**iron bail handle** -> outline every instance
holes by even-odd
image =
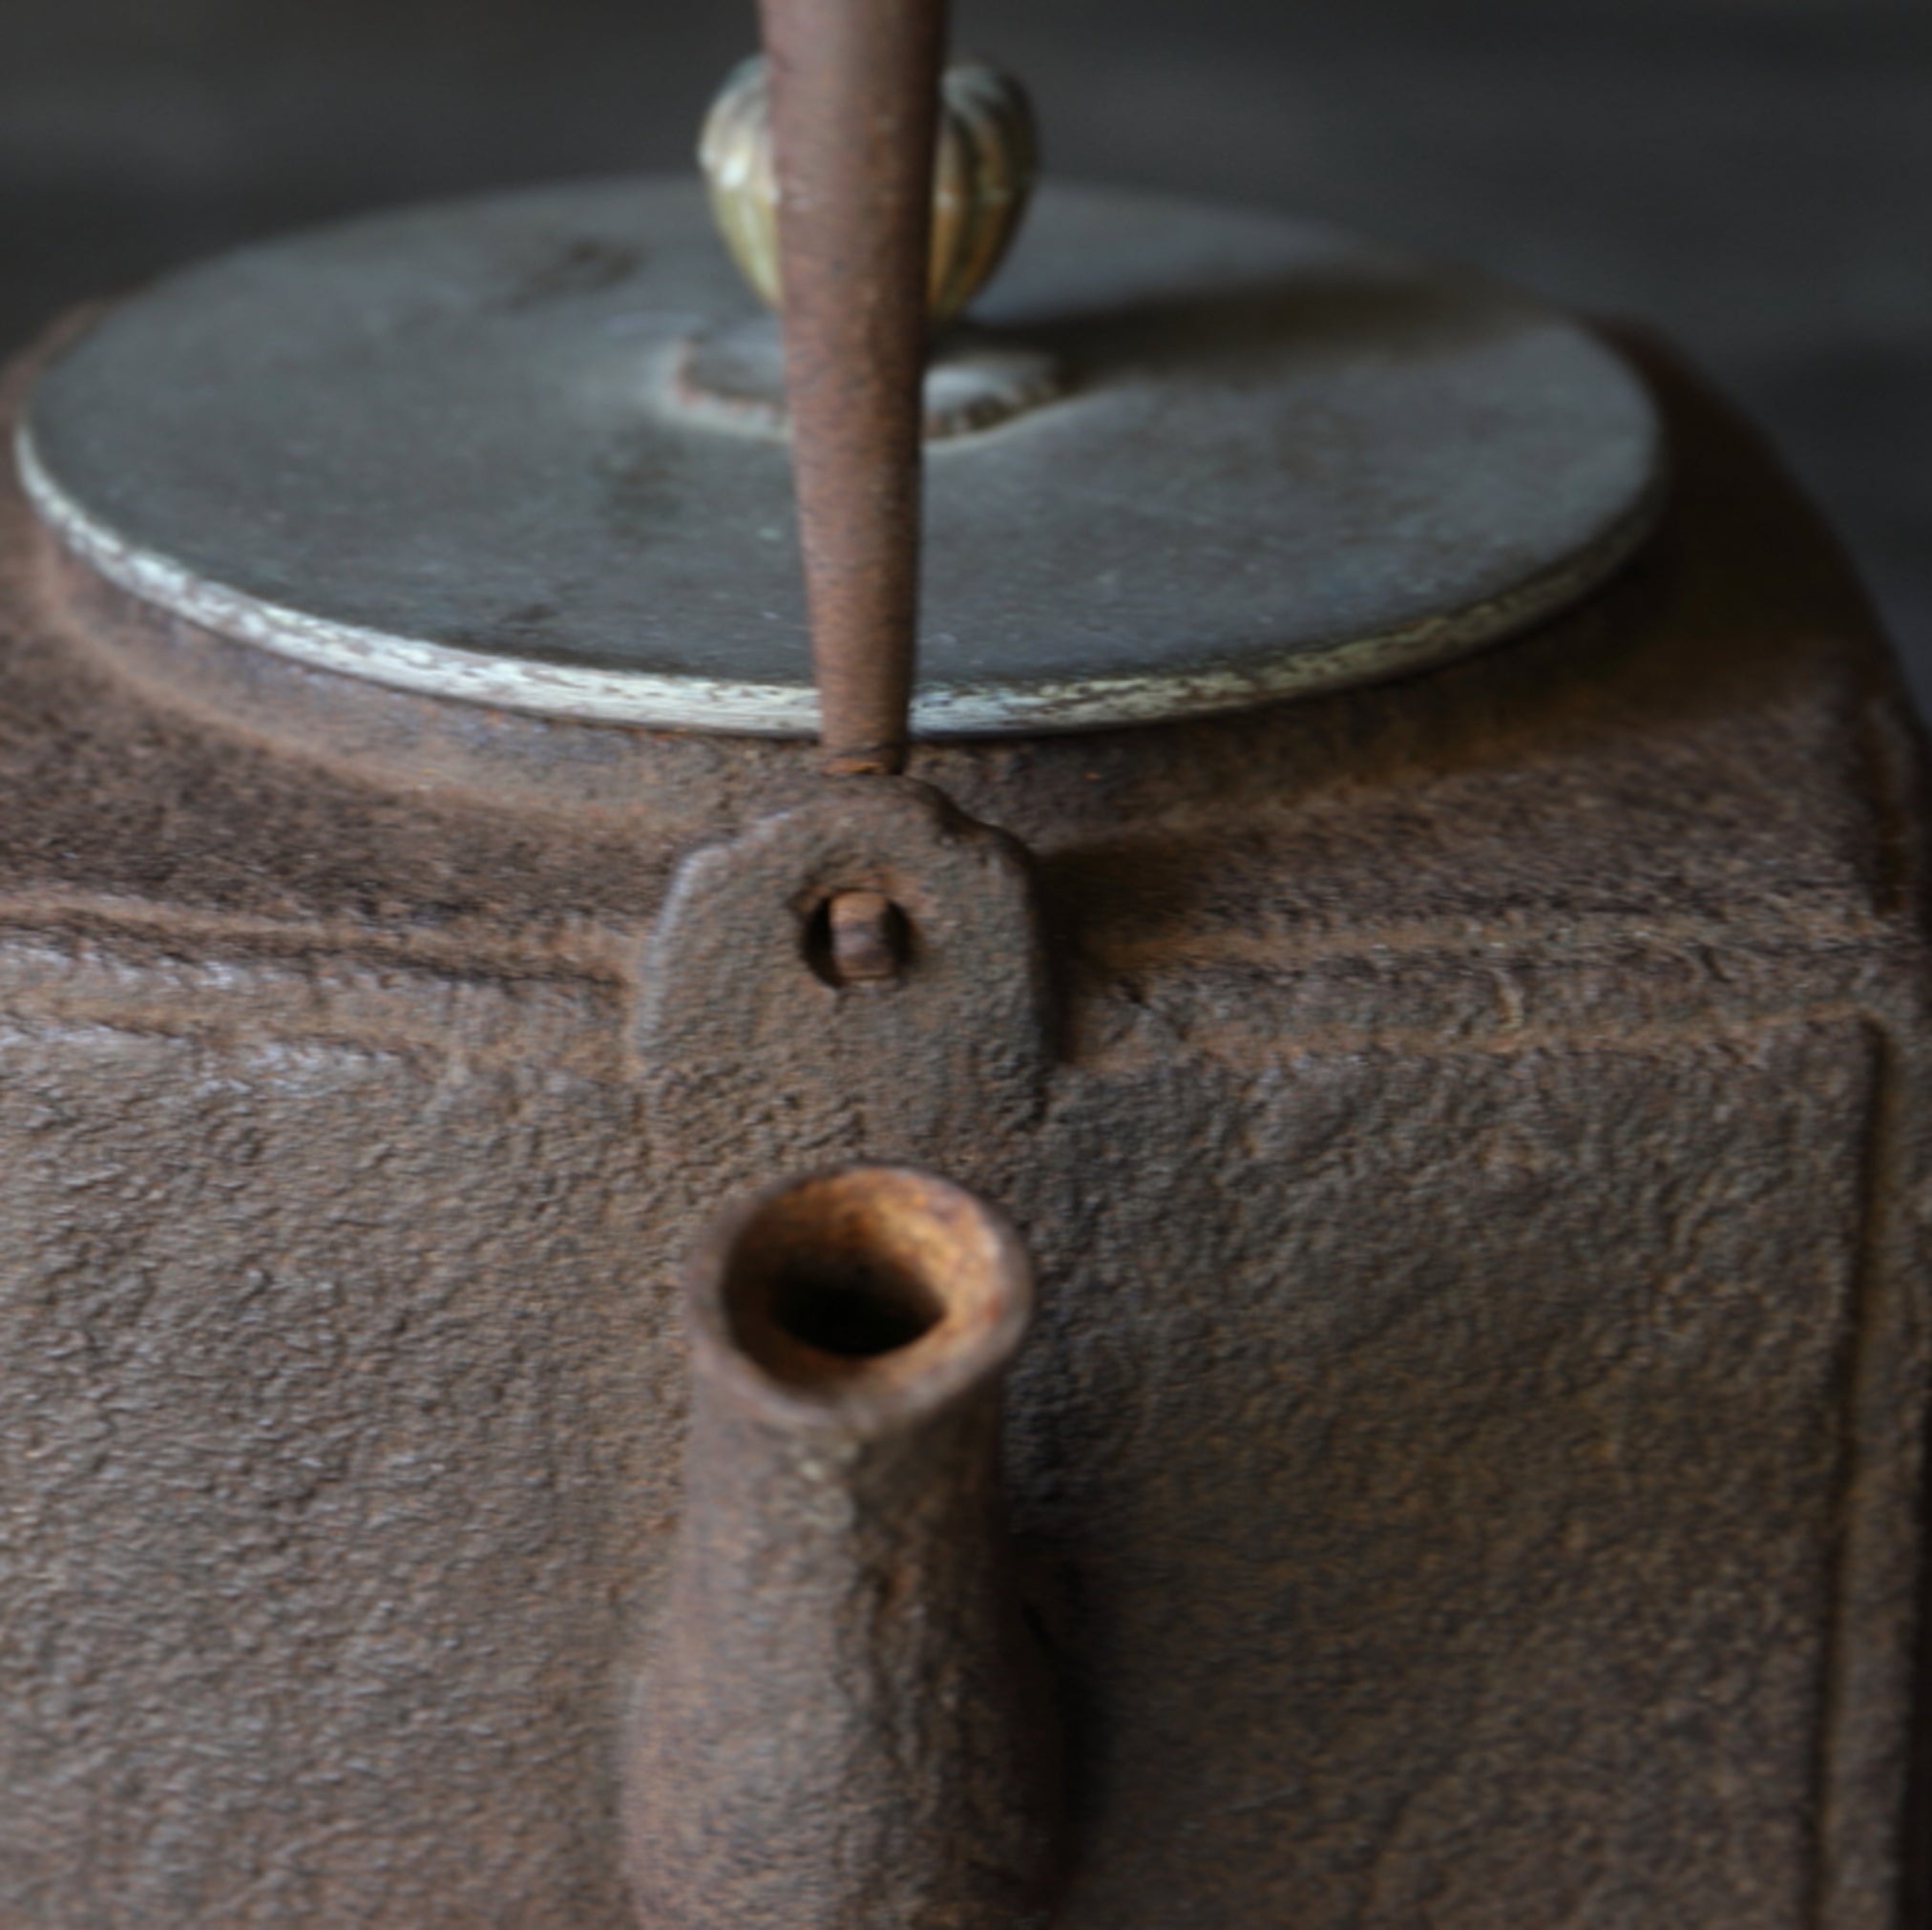
[[[905,766],[916,637],[922,455],[922,387],[929,334],[927,296],[934,167],[948,10],[941,0],[760,0],[770,82],[787,380],[801,541],[826,769],[837,775],[898,773]]]

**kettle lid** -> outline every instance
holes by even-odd
[[[626,180],[505,195],[386,214],[242,250],[176,275],[105,314],[41,376],[18,436],[19,468],[43,518],[95,569],[148,604],[304,663],[411,690],[532,712],[660,727],[802,736],[817,727],[775,343],[714,236],[700,190],[684,181]],[[1654,519],[1664,463],[1658,415],[1637,376],[1576,321],[1502,285],[1285,217],[1136,194],[1049,186],[972,328],[940,340],[929,376],[922,641],[913,724],[919,735],[1040,733],[1172,718],[1358,682],[1466,653],[1539,621],[1604,582]]]

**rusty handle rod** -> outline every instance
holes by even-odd
[[[946,35],[945,0],[761,0],[760,14],[769,66],[788,388],[808,602],[826,768],[839,774],[894,774],[904,767],[916,633],[920,510],[922,384],[928,340],[927,281],[939,81]]]

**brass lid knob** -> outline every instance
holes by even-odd
[[[942,76],[929,278],[929,309],[935,328],[960,313],[998,268],[1021,222],[1038,171],[1038,144],[1032,106],[1018,80],[981,59],[959,57],[949,60]],[[754,291],[774,309],[780,305],[776,183],[765,57],[748,58],[729,74],[707,114],[698,149],[715,219],[728,250]]]

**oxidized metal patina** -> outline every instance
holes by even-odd
[[[787,451],[756,424],[683,407],[672,377],[707,320],[622,306],[661,265],[608,251],[608,224],[687,206],[650,189],[482,205],[247,255],[145,297],[13,378],[22,473],[0,496],[0,1922],[74,1930],[482,1930],[1497,1929],[1586,1921],[1722,1930],[1893,1930],[1900,1923],[1931,1307],[1932,1067],[1922,761],[1898,682],[1838,552],[1751,435],[1652,347],[1613,347],[1527,304],[1275,223],[1083,199],[1060,233],[1158,242],[1138,300],[1111,268],[1026,314],[1071,379],[1020,414],[921,452],[936,9],[770,0],[791,401],[826,744],[744,734],[809,724],[794,609],[743,620],[800,554],[766,534]],[[921,728],[972,720],[1005,736],[907,741],[920,462],[943,558],[955,464],[1066,493],[1047,537],[1103,523],[1099,549],[971,547],[927,608],[986,613],[986,635],[934,637]],[[156,369],[251,341],[227,371],[156,394]],[[1428,663],[1431,673],[1285,704],[1233,703]],[[314,332],[236,327],[307,286]],[[654,598],[684,655],[614,636]],[[488,372],[507,384],[498,415],[440,409]],[[1213,259],[1224,280],[1176,317],[1183,268]],[[1073,555],[1145,561],[1111,589]],[[1027,524],[1018,488],[979,535]]]
[[[683,1506],[664,1621],[637,1697],[635,1740],[626,1762],[626,1826],[642,1922],[704,1930],[942,1924],[960,1930],[1015,1930],[1044,1922],[1060,1874],[1062,1772],[1052,1682],[1021,1609],[999,1479],[999,1383],[1025,1333],[1032,1297],[1028,1268],[1015,1233],[983,1205],[930,1175],[863,1165],[788,1185],[739,1210],[706,1241],[686,1290],[694,1381]]]
[[[914,930],[905,976],[840,991],[812,969],[809,883],[870,887],[937,845],[798,856],[743,977],[721,947],[706,1038],[754,1026],[764,1075],[666,1081],[656,1048],[668,887],[682,863],[823,793],[809,745],[576,725],[415,697],[298,666],[139,606],[66,557],[15,493],[0,501],[0,927],[6,1647],[0,1650],[0,1860],[14,1919],[38,1926],[630,1925],[619,1817],[631,1684],[648,1671],[680,1521],[687,1393],[677,1283],[702,1227],[739,1186],[852,1159],[916,1160],[1002,1206],[1035,1253],[1040,1313],[1009,1385],[1005,1479],[1020,1578],[1066,1707],[1073,1867],[1056,1922],[1073,1930],[1295,1922],[1491,1928],[1591,1914],[1739,1930],[1897,1923],[1925,1371],[1928,1032],[1919,756],[1904,700],[1836,548],[1744,429],[1653,360],[1680,461],[1675,508],[1617,586],[1523,641],[1397,684],[1136,731],[916,748],[916,777],[1027,844],[1050,979],[990,982],[1032,1056],[956,1136],[926,1080],[990,969]],[[832,1037],[860,1052],[913,998],[935,1014],[929,1043],[808,1114],[760,1097],[819,1077]]]

